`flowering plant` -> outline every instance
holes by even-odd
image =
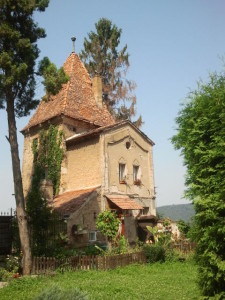
[[[126,177],[124,177],[120,179],[120,184],[126,184]]]
[[[140,186],[141,184],[141,180],[140,179],[136,179],[135,181],[134,179],[134,185],[136,185]]]
[[[18,273],[19,267],[20,269],[21,261],[20,257],[11,255],[7,255],[6,262],[6,270],[13,273]]]

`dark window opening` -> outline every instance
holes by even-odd
[[[126,142],[126,148],[129,149],[130,149],[131,145],[131,143],[130,142]]]

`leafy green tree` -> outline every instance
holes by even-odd
[[[209,83],[199,83],[197,90],[190,93],[176,120],[177,126],[177,134],[173,136],[172,141],[176,149],[180,149],[187,169],[186,183],[187,187],[186,196],[193,201],[196,213],[195,218],[195,235],[197,243],[197,259],[200,271],[199,273],[200,285],[204,295],[211,296],[223,297],[225,282],[225,180],[225,77],[225,73],[217,74],[215,73],[210,75]]]
[[[122,32],[118,27],[109,20],[105,18],[102,18],[95,24],[96,32],[92,31],[88,34],[88,39],[84,38],[84,50],[81,51],[80,56],[87,70],[92,77],[97,73],[97,74],[101,75],[103,84],[103,100],[106,104],[109,110],[116,118],[118,120],[130,119],[135,116],[136,97],[134,93],[136,85],[134,82],[127,79],[125,77],[129,67],[129,55],[127,51],[127,44],[120,50],[118,49]],[[140,116],[135,125],[139,126],[142,124],[142,120]]]
[[[36,24],[33,19],[33,15],[35,11],[43,12],[49,4],[49,0],[1,0],[0,3],[0,109],[6,108],[8,119],[8,129],[9,133],[8,138],[10,145],[12,161],[13,175],[16,204],[19,232],[23,257],[23,270],[24,274],[29,274],[31,270],[32,259],[31,255],[30,246],[29,233],[23,191],[19,157],[17,137],[16,118],[28,115],[30,111],[36,107],[38,100],[34,99],[36,74],[35,73],[35,62],[39,54],[39,50],[37,46],[38,39],[45,37],[45,31]],[[48,92],[54,93],[54,85],[46,88]],[[43,75],[45,79],[49,76],[49,72],[45,72],[43,67]],[[48,68],[52,64],[48,63]]]

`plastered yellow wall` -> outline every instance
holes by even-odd
[[[68,147],[66,155],[66,161],[65,170],[61,176],[61,180],[63,186],[64,183],[64,189],[69,190],[80,189],[88,187],[101,185],[100,159],[101,154],[100,151],[100,147],[99,138],[86,141]]]

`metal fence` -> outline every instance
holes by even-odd
[[[67,225],[65,222],[64,218],[60,215],[53,214],[50,219],[46,227],[44,228],[40,228],[35,234],[31,224],[29,224],[29,229],[31,241],[31,246],[33,253],[38,253],[38,255],[42,255],[48,253],[49,249],[56,249],[59,238],[59,234],[63,232],[64,236],[67,232]],[[20,245],[19,234],[15,210],[11,209],[9,212],[0,212],[0,255],[6,255],[11,253],[12,249],[15,251],[20,251]]]
[[[0,212],[0,255],[4,255],[9,254],[11,253],[12,243],[12,221],[14,213],[13,209],[11,209],[10,212]]]
[[[67,233],[67,224],[62,216],[53,214],[45,226],[41,226],[41,228],[33,228],[32,224],[30,224],[30,231],[31,243],[32,253],[35,255],[46,255],[48,252],[48,255],[52,255],[54,251],[55,248],[59,246],[60,234],[66,235]]]

